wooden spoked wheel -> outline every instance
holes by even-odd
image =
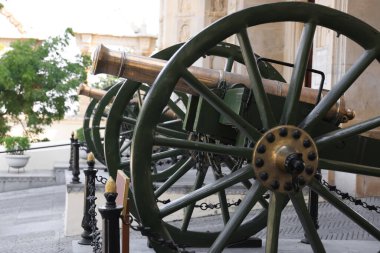
[[[114,176],[117,170],[121,169],[125,171],[129,174],[129,165],[131,161],[117,151],[123,151],[125,146],[130,145],[129,139],[127,145],[123,144],[125,139],[121,139],[123,124],[128,124],[132,130],[135,129],[136,120],[127,116],[125,108],[129,105],[129,101],[137,89],[141,88],[144,84],[139,83],[128,80],[122,85],[117,94],[110,109],[105,134],[105,156],[110,175]],[[150,154],[151,156],[150,160],[151,164],[160,158],[167,158],[174,155],[180,158],[164,171],[154,171],[150,169],[151,178],[153,182],[161,181],[160,186],[156,192],[157,199],[176,183],[177,179],[181,178],[185,173],[203,170],[205,172],[198,172],[196,176],[195,183],[192,185],[193,189],[197,189],[203,184],[206,175],[204,166],[200,169],[196,156],[199,156],[198,152],[194,153],[180,147],[176,148],[172,148],[159,152],[152,153],[152,150],[157,149],[158,144],[155,147],[151,146]],[[167,121],[162,122],[162,116],[159,117],[158,125],[155,129],[155,135],[184,141],[195,138],[196,133],[181,129],[188,116],[188,111],[184,110],[179,112],[177,122]],[[215,240],[217,233],[188,230],[185,225],[180,229],[166,223],[165,226],[177,235],[176,243],[187,245],[208,246]],[[216,46],[207,50],[203,57],[219,57],[225,61],[226,65],[224,70],[229,72],[234,63],[242,63],[243,59],[241,53],[240,48],[234,45],[226,43],[220,43]],[[283,79],[277,71],[269,64],[260,64],[260,70],[266,77],[274,80],[283,81]],[[182,44],[164,50],[153,56],[162,59],[169,59],[173,54]],[[264,213],[251,223],[259,227],[265,226]],[[229,158],[229,166],[236,169],[242,166],[231,156],[225,156]],[[187,224],[190,221],[194,206],[191,206],[183,217]],[[236,237],[233,241],[240,241],[246,237],[244,231],[251,227],[242,228],[240,235]],[[178,97],[182,96],[183,101],[190,96],[176,93]],[[175,111],[179,110],[168,103],[168,107]],[[247,189],[251,184],[248,180],[245,184]],[[214,164],[220,164],[220,161],[213,160]],[[267,204],[265,200],[261,199],[262,203]],[[161,110],[160,115],[164,115]]]
[[[210,233],[208,239],[203,239],[189,232],[187,241],[206,240],[216,236],[208,252],[220,252],[234,239],[248,237],[267,226],[266,252],[277,252],[278,244],[280,219],[283,208],[290,200],[296,212],[314,252],[325,252],[324,246],[320,239],[307,209],[301,189],[305,186],[309,187],[377,239],[380,239],[380,230],[363,218],[326,189],[314,178],[317,168],[367,175],[380,176],[380,161],[373,152],[360,161],[350,156],[352,150],[361,138],[360,134],[380,125],[380,118],[378,117],[341,129],[323,121],[323,117],[333,105],[375,59],[380,59],[380,36],[378,31],[361,21],[347,14],[322,6],[303,3],[277,3],[246,9],[228,16],[212,24],[189,41],[173,56],[155,81],[145,100],[136,124],[132,145],[132,179],[135,203],[143,226],[150,228],[152,245],[157,252],[168,252],[168,245],[161,242],[170,241],[181,242],[180,234],[184,230],[174,228],[163,222],[169,215],[187,208],[206,197],[218,193],[222,194],[231,186],[247,182],[252,184],[241,203],[232,214],[227,207],[221,212],[227,221],[220,232]],[[203,184],[197,189],[165,205],[156,204],[156,192],[153,188],[153,178],[150,172],[151,150],[156,145],[187,149],[196,152],[202,151],[209,154],[230,155],[243,158],[252,162],[212,182]],[[153,133],[159,122],[159,116],[166,105],[177,82],[181,78],[216,110],[231,123],[238,133],[248,139],[250,146],[227,145],[217,141],[209,143],[158,136]],[[238,37],[244,60],[250,80],[250,86],[257,111],[257,118],[244,117],[234,111],[190,72],[188,68],[210,48],[233,35]],[[274,99],[264,92],[263,83],[247,32],[247,28],[273,22],[302,22],[304,26],[296,56],[287,96],[280,106],[275,105]],[[345,36],[363,48],[363,54],[320,102],[305,115],[301,113],[299,101],[309,55],[315,31],[317,26],[321,26]],[[254,219],[247,218],[252,208],[267,190],[272,191],[267,210],[265,209]],[[335,150],[335,143],[347,139],[345,148],[331,155]],[[371,148],[379,146],[378,141],[367,138]]]

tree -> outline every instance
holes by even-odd
[[[17,41],[11,44],[11,49],[2,55],[0,59],[0,137],[5,135],[10,128],[11,124],[16,123],[22,124],[26,135],[31,135],[41,133],[43,125],[49,125],[55,120],[60,120],[70,108],[70,104],[77,100],[76,88],[87,79],[86,68],[90,65],[91,61],[89,56],[82,56],[78,55],[70,58],[65,50],[69,45],[70,40],[73,36],[73,30],[67,29],[63,35],[49,38],[41,43],[36,40],[31,40]]]

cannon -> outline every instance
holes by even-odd
[[[112,105],[108,113],[108,119],[106,125],[104,142],[105,150],[105,160],[111,175],[115,174],[117,169],[122,169],[129,175],[129,159],[125,159],[121,153],[125,145],[120,142],[122,134],[120,130],[123,124],[127,124],[133,128],[135,123],[135,119],[130,117],[126,117],[126,109],[131,103],[133,95],[142,84],[129,79],[122,86],[112,100]],[[159,171],[151,169],[154,181],[162,181],[166,179],[179,171],[183,171],[190,170],[196,167],[195,161],[193,155],[185,149],[173,149],[152,153],[151,166],[154,162],[159,163],[158,158],[167,158],[176,154],[175,161],[168,169]],[[221,43],[207,52],[208,55],[229,58],[233,57],[235,62],[243,62],[240,51],[237,46],[226,43]],[[160,126],[155,130],[159,134],[178,138],[187,139],[192,134],[178,128],[173,131],[173,120],[165,122],[160,121]],[[108,96],[108,92],[102,90],[81,86],[79,90],[80,94],[92,97],[96,100],[102,101],[105,96]],[[261,72],[268,78],[276,80],[283,81],[283,79],[275,69],[269,64],[262,64],[260,68]],[[178,118],[175,123],[180,119],[181,127],[185,118],[184,112],[180,111],[171,105],[169,100],[169,107],[177,114],[176,118]],[[162,54],[168,52],[172,52],[179,47],[177,45],[164,50],[154,57],[164,57]],[[196,245],[191,237],[185,236],[183,242],[188,245]],[[98,66],[101,66],[95,57],[93,71],[99,72]],[[211,241],[206,238],[200,245],[209,245]],[[163,193],[168,183],[161,187],[159,191]],[[109,51],[103,47],[100,47],[100,51]],[[137,217],[135,210],[132,208],[131,212]],[[202,237],[206,234],[201,232],[198,236]],[[164,116],[169,111],[164,110]],[[133,195],[129,197],[133,200]],[[180,109],[186,111],[186,108]],[[165,117],[172,119],[174,117]],[[178,91],[176,94],[181,95]],[[230,161],[230,164],[235,162]],[[94,127],[95,130],[99,128]],[[183,101],[188,97],[186,96]]]
[[[78,90],[78,94],[87,96],[93,98],[87,110],[89,116],[93,114],[93,119],[86,117],[84,122],[87,127],[89,142],[92,142],[94,149],[100,158],[97,159],[104,162],[112,175],[119,169],[124,170],[128,175],[130,161],[128,156],[122,154],[131,143],[128,136],[125,144],[125,134],[122,129],[125,124],[129,126],[132,133],[138,112],[131,116],[129,106],[137,103],[139,101],[132,95],[136,94],[138,89],[142,89],[147,93],[147,86],[139,82],[135,82],[129,79],[122,84],[118,83],[113,87],[108,90],[95,89],[82,84]],[[155,181],[161,181],[169,177],[180,168],[187,168],[188,170],[194,167],[194,160],[187,150],[180,149],[164,150],[156,148],[152,158],[152,174]],[[169,110],[164,110],[157,133],[187,139],[189,134],[175,126],[179,119],[182,126],[185,115],[182,110],[186,110],[186,108],[179,109],[175,102],[169,101],[168,106]],[[233,57],[238,62],[242,62],[240,50],[237,46],[226,43],[220,43],[215,48],[208,50],[207,54],[224,58],[229,58]],[[262,64],[260,67],[261,72],[268,78],[276,80],[283,81],[283,79],[277,71],[269,64]],[[153,56],[163,59],[167,59],[182,45],[180,44],[166,49]],[[166,169],[160,171],[153,169],[156,165],[162,163],[162,159],[174,158],[174,162]],[[103,143],[99,133],[100,128],[99,126],[100,118],[106,116],[111,120],[106,120],[106,124]],[[98,73],[100,65],[97,56],[94,60],[93,72]],[[176,92],[176,96],[180,98],[186,104],[187,95]],[[131,200],[131,212],[136,218],[138,216]],[[110,51],[101,45],[98,52]],[[112,104],[107,112],[103,111],[108,104]],[[185,244],[193,244],[192,240],[189,241],[185,240]],[[104,151],[98,148],[107,147]],[[118,90],[116,97],[114,90]],[[90,120],[93,124],[89,127]],[[100,104],[96,107],[92,105]],[[133,199],[132,195],[129,199]]]
[[[172,242],[189,246],[209,247],[209,252],[219,252],[232,243],[245,240],[267,227],[266,252],[277,252],[280,218],[284,206],[291,202],[303,227],[307,237],[314,252],[326,252],[307,209],[301,189],[308,187],[317,193],[379,241],[379,229],[359,215],[324,187],[318,179],[320,169],[375,176],[380,177],[380,163],[376,151],[380,146],[379,140],[366,137],[360,134],[380,126],[380,119],[377,117],[342,128],[338,125],[354,116],[352,110],[345,109],[341,111],[333,108],[343,94],[365,70],[371,62],[380,58],[379,32],[363,22],[344,13],[319,5],[292,2],[271,4],[248,8],[225,17],[209,26],[182,46],[168,62],[163,62],[155,71],[159,75],[144,75],[140,81],[152,84],[139,113],[133,133],[131,170],[134,200],[140,221],[145,228],[149,227],[149,236],[152,247],[158,252],[168,252]],[[247,34],[247,27],[274,22],[291,22],[305,23],[287,93],[282,97],[268,92],[267,85],[268,81],[264,80]],[[324,27],[345,36],[364,49],[364,53],[357,61],[321,100],[315,105],[316,95],[312,96],[312,102],[305,101],[303,84],[309,53],[317,25]],[[157,197],[163,193],[160,188],[153,188],[155,180],[151,172],[152,151],[154,146],[163,146],[174,149],[185,149],[196,155],[198,164],[193,190],[181,197],[165,204],[157,203]],[[247,69],[248,80],[236,79],[234,74],[200,70],[191,66],[209,50],[233,35],[237,35],[243,61]],[[160,119],[175,89],[190,94],[182,129],[188,133],[188,139],[156,134],[160,124]],[[192,208],[202,199],[215,193],[219,196],[222,216],[221,227],[216,231],[191,231]],[[127,75],[128,82],[133,83],[137,73],[146,69],[147,62],[127,67],[128,57],[124,54],[114,57],[110,54],[114,60],[103,61],[104,71],[117,76]],[[230,211],[226,198],[229,188],[240,184],[246,186],[245,197],[235,211]],[[189,168],[182,164],[163,184],[167,188],[175,184]],[[181,225],[177,226],[164,222],[168,216],[183,209],[184,213]],[[247,218],[253,206],[260,201],[262,208],[253,218]],[[203,177],[208,169],[216,176],[214,181],[206,182]],[[270,195],[269,203],[261,197],[268,191]],[[223,170],[220,165],[227,166],[227,173]],[[213,161],[221,161],[218,165]]]

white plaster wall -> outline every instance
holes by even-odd
[[[67,192],[66,195],[65,218],[64,225],[64,232],[66,236],[80,235],[83,231],[81,224],[83,216],[84,200],[84,191],[78,192],[74,191],[72,192]],[[96,192],[97,201],[96,201],[97,209],[96,207],[97,213],[96,219],[98,220],[97,226],[101,231],[102,225],[102,219],[100,214],[97,208],[100,206],[105,206],[105,199],[103,193],[99,192]]]
[[[335,172],[335,184],[337,187],[339,189],[344,192],[348,192],[350,194],[355,196],[356,194],[356,174],[347,173],[341,172]]]

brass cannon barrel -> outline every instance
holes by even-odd
[[[89,97],[97,100],[101,100],[106,93],[106,91],[101,89],[93,88],[83,83],[78,87],[77,93],[78,91],[78,95],[81,95]]]
[[[102,73],[125,78],[136,81],[141,82],[151,85],[167,62],[167,61],[158,59],[128,54],[124,52],[109,49],[101,44],[97,49],[94,55],[92,68],[93,74],[97,74]],[[248,76],[223,71],[192,66],[187,69],[205,85],[210,88],[216,88],[221,82],[225,82],[230,85],[239,83],[249,87],[250,85],[250,80]],[[354,118],[354,112],[346,107],[343,96],[328,112],[325,119],[330,120],[337,120],[343,123]],[[286,97],[289,88],[288,84],[277,81],[267,79],[263,79],[264,88],[266,93],[277,96]],[[310,104],[315,104],[318,95],[318,91],[310,88],[304,87],[301,92],[300,101]],[[176,85],[176,90],[192,94],[198,94],[181,78]],[[321,95],[326,94],[324,91]]]
[[[107,92],[106,90],[95,88],[89,86],[83,83],[78,87],[77,93],[80,95],[86,96],[100,101]],[[135,104],[139,102],[138,98],[136,97],[134,97],[129,103]],[[114,100],[112,99],[110,102],[111,102]]]
[[[107,92],[106,90],[91,87],[83,83],[78,87],[77,91],[78,95],[81,95],[89,97],[100,101]],[[173,120],[177,118],[177,116],[175,112],[170,109],[168,109],[168,110],[164,112],[164,115],[169,118]],[[144,99],[141,97],[140,101],[138,97],[133,97],[129,102],[129,104],[139,104]],[[114,99],[113,99],[109,102],[112,103]]]

